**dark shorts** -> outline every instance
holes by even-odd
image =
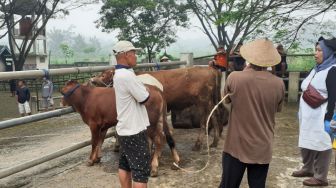
[[[147,183],[150,175],[150,156],[149,145],[147,140],[146,131],[143,131],[137,134],[129,136],[119,136],[120,146],[119,169],[121,169],[132,173],[132,178],[134,182]]]

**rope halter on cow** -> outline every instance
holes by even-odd
[[[175,166],[179,169],[185,172],[190,173],[199,173],[205,170],[209,164],[210,160],[210,153],[209,140],[208,131],[209,123],[210,119],[214,112],[222,102],[227,101],[227,99],[229,96],[229,94],[228,94],[224,96],[218,104],[216,104],[210,113],[207,119],[206,126],[206,132],[207,148],[207,156],[208,158],[206,163],[204,167],[199,170],[194,171],[192,170],[188,170],[181,167],[179,165],[174,162],[173,165]]]
[[[101,83],[105,85],[105,87],[109,87],[107,88],[113,87],[113,80],[109,80],[111,81],[107,84],[106,83],[102,81]]]
[[[70,97],[75,91],[77,89],[80,87],[80,84],[76,84],[76,86],[75,86],[65,93],[61,92],[61,93],[64,97],[65,98]]]

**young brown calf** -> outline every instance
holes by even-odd
[[[117,117],[115,97],[115,93],[114,88],[92,87],[80,85],[77,81],[72,81],[67,82],[61,90],[64,97],[63,99],[66,104],[72,106],[81,116],[83,121],[90,127],[92,139],[92,149],[88,163],[90,166],[96,163],[100,162],[101,154],[101,148],[108,128],[117,125]],[[180,159],[176,150],[174,141],[169,130],[166,118],[166,106],[165,101],[162,96],[162,92],[154,86],[146,85],[150,94],[150,98],[146,104],[146,108],[149,116],[150,125],[147,130],[147,134],[149,138],[150,143],[154,143],[155,148],[151,163],[152,167],[151,172],[151,176],[158,176],[158,170],[159,158],[161,155],[161,150],[166,138],[168,144],[171,150],[175,164],[178,163]]]

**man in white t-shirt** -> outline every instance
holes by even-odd
[[[132,188],[132,178],[133,180],[133,188],[143,188],[147,187],[148,178],[150,174],[150,156],[149,147],[146,134],[146,130],[149,125],[148,115],[145,106],[142,104],[146,103],[150,96],[144,85],[137,79],[133,69],[132,69],[136,64],[137,57],[136,56],[136,52],[140,48],[135,48],[131,42],[125,41],[119,41],[113,48],[113,53],[115,54],[117,62],[114,78],[113,79],[116,96],[117,117],[118,121],[116,128],[119,137],[120,143],[119,172],[118,170],[120,183],[122,188]]]

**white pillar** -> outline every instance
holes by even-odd
[[[181,69],[183,67],[189,67],[193,66],[193,53],[181,53],[180,60],[181,61],[185,61],[187,62],[186,65],[181,65]]]
[[[298,102],[299,89],[299,85],[300,73],[298,72],[291,72],[289,73],[288,90],[288,102]]]
[[[222,99],[224,97],[223,92],[224,94],[224,89],[226,81],[226,71],[224,71],[220,74],[222,74],[221,81],[220,91],[221,97]]]

